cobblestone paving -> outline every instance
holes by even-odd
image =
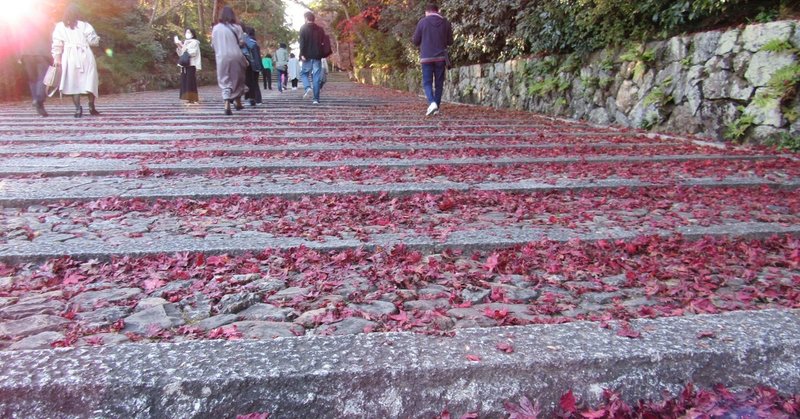
[[[100,117],[74,120],[67,104],[50,104],[51,118],[37,119],[29,109],[5,107],[0,115],[0,350],[203,339],[269,339],[277,336],[348,334],[399,330],[448,335],[461,328],[593,320],[601,321],[800,306],[800,161],[764,148],[746,149],[480,107],[445,105],[440,116],[424,118],[424,104],[414,96],[337,80],[325,87],[322,105],[313,106],[296,92],[266,92],[265,103],[224,118],[215,88],[202,89],[203,104],[183,106],[171,92],[120,95],[99,99]]]

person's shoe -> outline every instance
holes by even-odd
[[[436,103],[434,102],[432,102],[427,109],[426,116],[431,116],[438,112],[438,107]]]
[[[256,105],[256,104],[255,100],[250,100],[250,105],[251,107],[255,107]]]
[[[225,100],[224,114],[227,115],[232,115],[233,113],[231,109],[231,101],[229,100]]]
[[[74,114],[74,117],[77,118],[81,118],[82,116],[82,107],[79,106],[76,110]]]
[[[244,109],[244,107],[241,102],[241,99],[236,99],[235,102],[235,109],[238,111]]]
[[[89,112],[91,116],[98,116],[100,115],[100,111],[99,113],[94,106],[90,106],[89,111],[91,112]]]
[[[303,99],[307,99],[310,95],[312,91],[312,89],[308,88],[310,89],[306,89],[304,95],[303,94]],[[293,90],[295,89],[294,87]]]
[[[292,87],[292,90],[295,91],[297,90],[297,87]]]
[[[46,111],[44,107],[43,103],[36,103],[35,106],[36,111],[40,116],[44,117],[48,117],[49,115]]]
[[[319,104],[319,101],[317,100],[313,100],[312,104]]]

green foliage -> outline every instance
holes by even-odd
[[[760,50],[763,51],[779,53],[784,52],[794,52],[795,50],[791,43],[787,40],[774,39],[767,42]]]
[[[795,153],[800,153],[800,135],[793,135],[787,132],[780,135],[776,141],[776,147],[778,151],[789,151]]]
[[[760,6],[758,14],[751,20],[757,23],[766,23],[771,22],[777,20],[780,14],[779,8],[769,8],[769,9]]]
[[[739,117],[726,126],[726,129],[724,133],[724,138],[734,141],[739,141],[743,139],[748,131],[755,123],[755,116],[744,113]],[[744,108],[739,107],[739,112],[744,112]]]
[[[771,94],[783,104],[796,96],[798,84],[800,84],[800,64],[791,64],[777,70],[772,76],[768,82],[767,86]]]
[[[668,77],[657,86],[653,88],[643,100],[643,104],[646,106],[655,105],[657,108],[661,108],[675,101],[672,95],[666,93],[673,81],[671,77]]]
[[[796,107],[782,107],[781,109],[784,117],[791,125],[799,120],[800,120],[800,110]]]

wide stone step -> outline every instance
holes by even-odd
[[[223,180],[188,178],[134,178],[64,178],[56,177],[37,179],[10,179],[5,182],[0,200],[0,205],[10,208],[39,204],[57,203],[61,201],[78,201],[97,200],[107,197],[155,199],[172,199],[176,198],[197,199],[219,198],[234,195],[253,198],[276,197],[288,199],[299,199],[307,196],[373,194],[406,195],[425,192],[437,194],[453,191],[483,190],[522,193],[593,190],[601,189],[662,187],[666,184],[683,187],[733,188],[768,187],[788,189],[800,189],[800,179],[777,181],[754,177],[707,178],[685,179],[677,182],[657,183],[631,179],[613,178],[590,181],[563,179],[553,179],[549,182],[534,181],[465,183],[461,182],[434,182],[360,183],[340,182],[334,183],[293,181],[289,179],[264,179],[259,181],[252,178],[242,179],[240,186],[228,179]]]
[[[664,390],[677,394],[688,381],[706,389],[720,383],[744,386],[768,385],[788,394],[800,393],[800,313],[796,310],[768,310],[631,321],[631,327],[641,331],[642,338],[632,339],[617,335],[618,324],[605,329],[587,321],[566,324],[459,330],[450,338],[407,333],[378,333],[333,337],[300,337],[258,341],[215,341],[11,352],[0,352],[0,415],[7,417],[86,417],[225,417],[256,412],[269,412],[274,418],[295,417],[300,412],[309,417],[435,417],[446,409],[456,417],[471,411],[490,418],[507,415],[503,402],[518,402],[523,396],[541,403],[545,417],[554,413],[561,395],[571,389],[579,398],[593,404],[601,401],[602,389],[623,389],[622,396],[630,405],[641,399],[660,399]],[[500,342],[513,349],[510,353],[497,349]]]
[[[4,165],[0,169],[0,176],[12,176],[38,174],[46,176],[71,176],[83,174],[102,175],[125,173],[136,173],[144,169],[168,171],[178,173],[201,173],[213,170],[236,169],[278,170],[287,169],[330,168],[340,167],[367,168],[372,167],[395,168],[422,167],[437,165],[450,165],[454,166],[483,164],[489,165],[548,164],[634,162],[660,162],[673,161],[684,162],[704,160],[717,161],[745,160],[750,161],[766,161],[782,157],[773,155],[756,155],[700,154],[668,155],[648,156],[598,156],[535,158],[463,158],[449,159],[445,158],[419,159],[349,159],[326,161],[317,161],[301,159],[294,160],[243,158],[220,158],[170,163],[159,163],[121,159],[71,158],[8,158],[3,161]]]
[[[192,152],[223,152],[227,154],[241,154],[251,152],[272,152],[276,153],[289,152],[318,151],[361,150],[398,151],[405,152],[419,150],[461,150],[466,149],[505,150],[590,149],[619,149],[675,147],[677,143],[661,142],[639,142],[621,143],[602,141],[579,144],[548,143],[532,144],[506,143],[498,142],[488,143],[443,141],[439,142],[411,142],[407,143],[397,142],[351,142],[339,141],[337,142],[294,143],[273,146],[265,145],[238,145],[234,143],[207,143],[200,145],[177,146],[172,144],[139,144],[128,142],[121,144],[76,143],[47,146],[18,145],[12,146],[0,146],[0,155],[22,154],[27,155],[70,154],[76,153],[87,154],[98,154],[102,153],[125,154]]]
[[[700,225],[682,226],[672,229],[656,229],[643,226],[633,231],[618,227],[599,227],[591,233],[565,228],[541,228],[521,226],[500,227],[451,232],[443,239],[417,233],[413,231],[401,231],[394,233],[371,234],[368,241],[355,238],[328,237],[318,240],[311,240],[299,237],[279,237],[257,231],[250,231],[237,234],[211,234],[200,237],[177,233],[166,237],[111,237],[104,240],[94,240],[81,235],[63,234],[62,240],[48,240],[30,241],[14,240],[13,245],[0,245],[0,261],[15,264],[68,256],[73,258],[106,260],[114,256],[142,256],[166,253],[195,252],[210,254],[240,254],[248,252],[259,252],[265,249],[288,249],[302,246],[319,251],[335,251],[361,248],[365,249],[388,248],[398,245],[427,252],[441,252],[446,249],[485,250],[505,248],[543,240],[562,242],[573,240],[589,241],[608,240],[631,240],[643,235],[671,236],[678,233],[689,241],[706,237],[764,238],[776,235],[800,235],[800,224],[788,225],[784,223],[754,222],[732,222],[724,224],[705,226]]]

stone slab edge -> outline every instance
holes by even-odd
[[[25,166],[25,159],[9,159],[4,168],[0,168],[0,177],[40,174],[44,176],[75,176],[86,174],[102,176],[126,173],[134,173],[144,169],[169,171],[177,173],[203,173],[211,170],[238,169],[260,170],[264,171],[277,170],[347,167],[358,168],[377,167],[399,169],[411,167],[423,167],[439,165],[461,166],[466,165],[483,165],[506,166],[518,164],[553,164],[598,163],[655,162],[665,162],[669,161],[682,162],[705,160],[733,161],[740,160],[762,161],[785,157],[780,155],[703,155],[626,156],[557,157],[553,158],[501,158],[483,159],[473,158],[451,159],[411,159],[403,160],[381,159],[354,159],[330,161],[300,161],[278,160],[264,162],[253,159],[238,162],[194,163],[160,163],[147,165],[131,160],[112,161],[107,159],[82,159],[88,162],[94,161],[101,163],[93,167],[89,165],[81,166],[79,159],[62,159],[58,166],[44,166],[38,158],[39,164]],[[26,160],[37,162],[35,158]]]
[[[0,205],[7,208],[46,204],[63,201],[79,202],[96,200],[111,196],[116,196],[126,199],[143,199],[148,200],[181,198],[208,199],[235,195],[254,198],[275,197],[286,199],[298,199],[309,196],[331,195],[376,194],[386,193],[392,196],[400,196],[421,193],[440,194],[449,191],[501,191],[511,193],[522,193],[594,190],[624,188],[634,189],[666,187],[738,187],[743,188],[764,186],[779,189],[800,189],[800,180],[791,180],[784,182],[776,182],[759,178],[735,178],[718,180],[709,179],[690,179],[674,183],[654,183],[628,179],[608,179],[591,182],[559,182],[552,184],[527,181],[513,182],[492,182],[473,184],[452,182],[361,185],[357,184],[337,185],[314,185],[310,184],[276,185],[245,187],[216,186],[199,189],[186,188],[177,185],[173,188],[123,190],[115,191],[83,191],[70,193],[60,190],[47,189],[45,184],[30,187],[21,194],[7,191],[5,195],[0,197]]]
[[[456,417],[475,410],[483,417],[504,415],[503,403],[524,397],[541,402],[545,418],[552,414],[561,394],[570,389],[581,399],[597,403],[604,388],[618,390],[630,404],[640,399],[661,399],[663,389],[675,394],[689,381],[704,389],[719,383],[732,388],[768,385],[786,394],[800,393],[800,313],[796,310],[754,311],[630,321],[633,328],[642,332],[642,338],[632,339],[616,335],[617,323],[607,330],[592,322],[461,330],[453,337],[438,337],[409,333],[376,333],[334,337],[303,337],[256,341],[204,341],[169,344],[132,344],[103,347],[10,352],[0,353],[0,416],[25,418],[130,417],[230,418],[251,412],[271,412],[271,418],[300,417],[328,418],[349,417],[436,417],[446,408]],[[500,341],[512,344],[514,353],[501,352],[495,347]],[[698,338],[702,332],[713,332],[713,338]]]
[[[378,248],[389,248],[395,245],[402,244],[409,248],[423,252],[441,252],[447,249],[460,249],[466,251],[484,251],[506,248],[543,240],[562,242],[577,239],[584,241],[613,240],[631,240],[642,235],[672,236],[679,233],[685,240],[696,240],[706,237],[723,237],[761,239],[777,235],[800,236],[800,225],[785,225],[773,223],[744,222],[723,225],[680,227],[675,230],[652,230],[630,231],[617,228],[598,230],[590,233],[561,228],[541,229],[512,227],[453,232],[446,239],[438,239],[409,232],[405,234],[373,234],[367,242],[352,238],[330,238],[324,241],[312,241],[297,237],[264,237],[216,238],[172,237],[156,240],[145,238],[134,238],[121,241],[114,246],[87,240],[75,239],[59,243],[29,243],[0,246],[0,262],[15,264],[41,261],[66,256],[78,259],[90,259],[107,260],[115,256],[140,257],[165,253],[200,252],[207,254],[231,254],[256,253],[268,249],[289,249],[302,246],[322,252],[337,251],[361,248],[371,251]]]

